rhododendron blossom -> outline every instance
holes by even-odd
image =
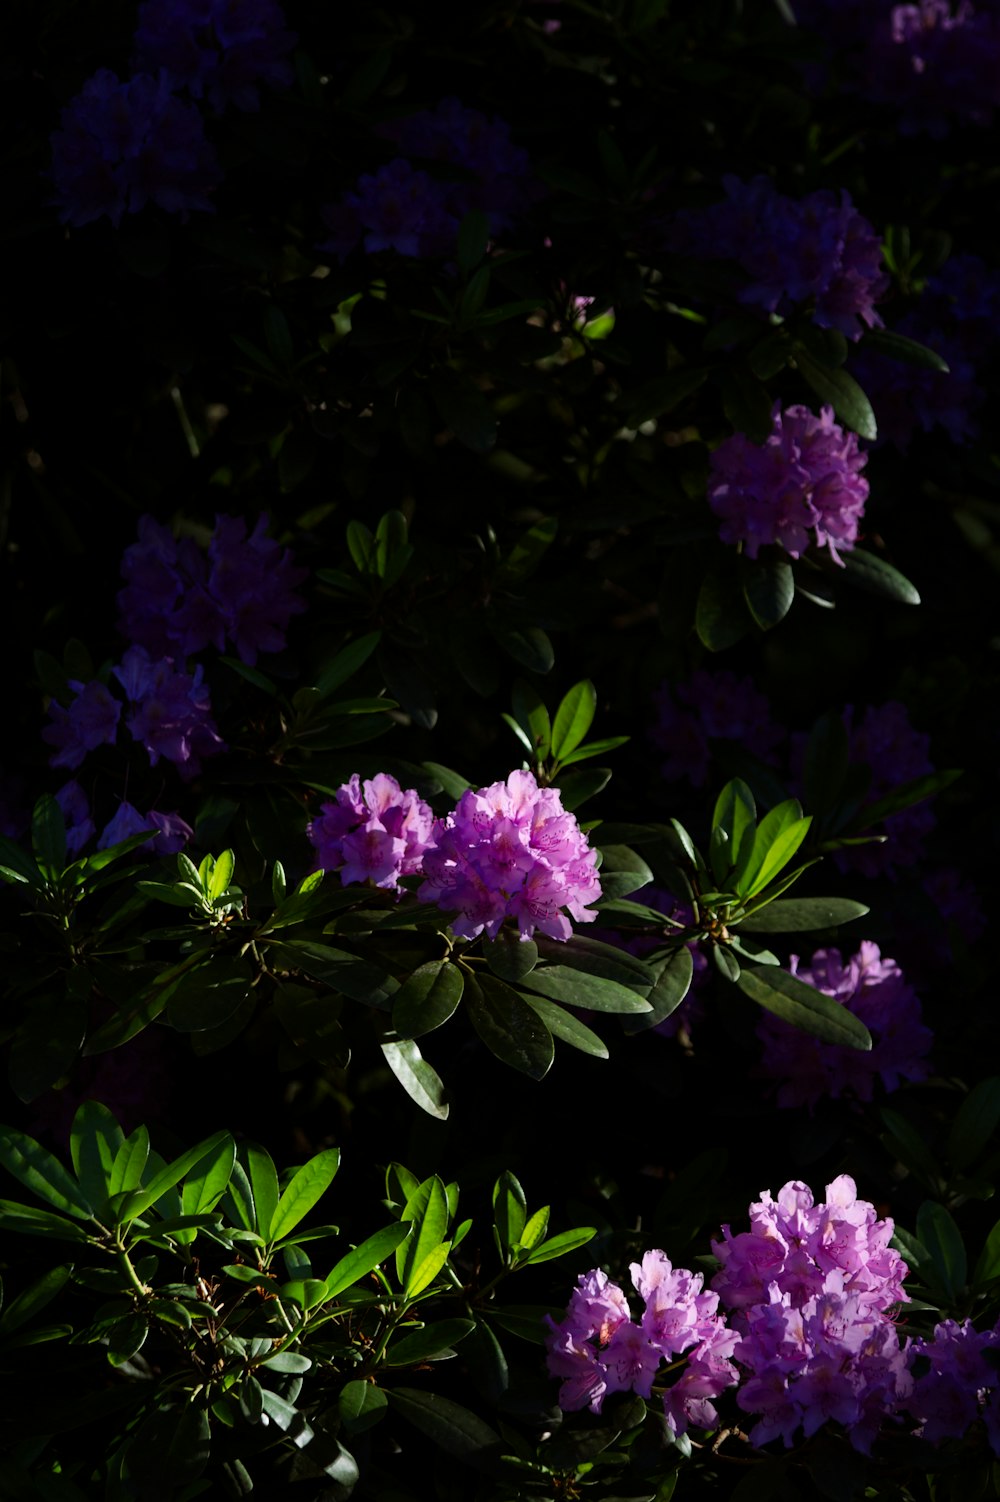
[[[344,885],[369,881],[382,888],[397,890],[400,877],[421,872],[422,858],[431,835],[434,818],[431,808],[411,789],[404,791],[394,777],[381,773],[363,784],[356,773],[337,790],[334,801],[322,803],[320,815],[307,826],[307,834],[316,849],[318,865],[325,870],[339,870]]]
[[[578,922],[592,922],[597,915],[586,906],[602,896],[593,851],[573,814],[564,811],[557,788],[540,788],[530,771],[514,771],[507,780],[475,791],[467,790],[452,813],[435,823],[431,844],[424,856],[423,869],[427,878],[418,896],[456,914],[451,926],[457,936],[473,938],[485,931],[493,939],[508,916],[516,919],[522,938],[528,938],[537,930],[561,941],[569,938],[572,930],[563,908]]]
[[[860,472],[868,461],[853,433],[846,433],[834,420],[833,408],[825,405],[818,416],[799,404],[782,410],[776,402],[772,412],[772,432],[761,446],[739,432],[724,440],[711,455],[708,493],[709,505],[721,521],[720,536],[725,543],[743,543],[748,557],[756,558],[761,547],[776,543],[796,559],[812,544],[827,548],[838,563],[838,549],[850,550],[855,543],[869,488]]]

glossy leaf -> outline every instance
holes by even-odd
[[[538,960],[539,952],[538,946],[534,940],[521,938],[518,933],[507,927],[503,927],[495,940],[483,939],[483,951],[491,972],[500,979],[515,985],[533,970]]]
[[[649,866],[636,852],[626,845],[608,845],[601,847],[603,858],[599,876],[603,897],[608,898],[625,897],[653,881],[653,874]]]
[[[346,1384],[339,1395],[338,1404],[339,1413],[346,1430],[351,1434],[358,1434],[378,1423],[384,1415],[388,1405],[385,1392],[371,1382],[355,1379]]]
[[[556,762],[561,762],[582,743],[593,721],[597,706],[597,695],[593,683],[588,680],[583,680],[572,687],[563,698],[557,710],[552,729],[551,752]]]
[[[115,1161],[124,1141],[124,1135],[120,1126],[106,1106],[94,1100],[87,1100],[77,1109],[71,1128],[70,1147],[73,1166],[86,1199],[97,1208],[114,1192],[112,1187]]]
[[[979,1082],[963,1100],[954,1118],[948,1140],[948,1154],[955,1169],[964,1169],[991,1146],[1000,1120],[1000,1077],[993,1076]]]
[[[738,920],[739,929],[751,932],[808,932],[835,927],[866,915],[869,910],[866,905],[851,899],[827,897],[796,899],[777,899],[751,911]]]
[[[837,417],[862,438],[873,442],[878,436],[877,424],[870,400],[858,382],[844,368],[832,368],[819,362],[801,346],[795,353],[796,363],[805,380],[822,401],[832,406]]]
[[[50,1269],[5,1305],[0,1322],[0,1334],[5,1338],[30,1320],[53,1300],[69,1280],[72,1272],[72,1264],[65,1264]]]
[[[916,1225],[917,1235],[930,1256],[938,1282],[949,1303],[954,1303],[965,1285],[967,1277],[967,1258],[962,1236],[953,1218],[944,1206],[934,1201],[925,1201],[918,1210]]]
[[[512,1172],[506,1169],[494,1185],[492,1200],[494,1224],[502,1253],[508,1253],[519,1240],[526,1221],[526,1199],[522,1186]]]
[[[771,630],[783,620],[788,613],[794,600],[795,584],[791,565],[785,558],[769,556],[745,561],[743,572],[743,594],[751,615],[758,626],[765,631]]]
[[[619,1013],[645,1013],[651,1010],[649,1002],[635,991],[615,981],[564,966],[547,965],[533,970],[523,983],[524,988],[564,1004],[582,1007],[595,1011]]]
[[[690,948],[683,944],[664,963],[659,976],[647,997],[651,1009],[649,1013],[639,1016],[628,1016],[623,1019],[623,1026],[626,1033],[631,1035],[655,1026],[670,1016],[681,1004],[689,992],[693,976],[693,958]]]
[[[586,1054],[601,1059],[607,1059],[609,1055],[607,1047],[599,1036],[570,1013],[546,997],[527,995],[523,998],[536,1013],[553,1037]]]
[[[475,1320],[453,1318],[433,1322],[419,1329],[404,1334],[389,1345],[385,1358],[389,1366],[409,1365],[437,1358],[454,1355],[453,1346],[464,1339],[475,1329]]]
[[[395,1223],[374,1234],[349,1252],[336,1263],[326,1280],[327,1297],[334,1298],[346,1289],[353,1286],[384,1261],[412,1235],[413,1225],[409,1220]]]
[[[555,1259],[587,1244],[597,1233],[595,1227],[579,1227],[558,1234],[534,1247],[524,1261],[525,1265],[531,1265]]]
[[[833,998],[815,990],[788,972],[772,966],[758,968],[743,966],[736,983],[746,995],[782,1019],[824,1041],[867,1051],[872,1047],[871,1037],[863,1023]]]
[[[333,1148],[318,1153],[296,1172],[281,1196],[272,1217],[268,1233],[268,1241],[275,1241],[288,1235],[327,1192],[339,1168],[340,1158],[339,1149]]]
[[[117,1194],[138,1188],[141,1183],[149,1153],[149,1135],[145,1126],[139,1126],[123,1142],[116,1155],[111,1171],[109,1194]]]
[[[434,960],[419,966],[394,995],[392,1016],[394,1029],[401,1038],[417,1038],[439,1027],[451,1017],[462,999],[464,985],[462,969],[446,960]]]
[[[500,1452],[500,1436],[477,1415],[448,1398],[432,1392],[396,1386],[387,1392],[390,1405],[447,1453],[462,1459],[484,1461]]]
[[[552,1036],[539,1017],[518,993],[494,977],[483,974],[477,980],[470,976],[466,983],[466,1011],[474,1028],[489,1050],[501,1061],[534,1079],[542,1079],[552,1064],[554,1052]],[[535,972],[531,973],[528,982],[534,981]]]
[[[841,554],[844,567],[844,576],[847,581],[867,593],[904,604],[919,605],[921,601],[920,594],[913,584],[893,566],[879,556],[863,548],[855,548]]]
[[[751,626],[751,620],[742,597],[734,571],[729,566],[710,570],[704,577],[697,598],[695,618],[695,629],[702,644],[711,652],[722,652],[747,636]]]
[[[34,1139],[12,1127],[1,1127],[0,1132],[0,1162],[12,1176],[53,1209],[81,1219],[91,1220],[94,1208],[81,1188],[60,1162]]]
[[[450,1217],[447,1195],[443,1181],[435,1175],[423,1181],[408,1199],[401,1216],[402,1223],[413,1223],[415,1233],[395,1250],[395,1261],[397,1278],[407,1296],[414,1294],[414,1281],[424,1276],[430,1258],[445,1244]]]
[[[382,1052],[394,1075],[416,1104],[427,1113],[442,1120],[446,1119],[449,1113],[449,1105],[443,1083],[435,1070],[423,1057],[416,1043],[408,1039],[387,1039],[381,1042]]]
[[[220,1148],[230,1140],[229,1133],[221,1130],[198,1144],[158,1171],[144,1187],[133,1192],[121,1207],[120,1216],[122,1221],[133,1220],[153,1206],[188,1173],[207,1158],[213,1159]]]

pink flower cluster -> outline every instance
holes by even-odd
[[[547,1315],[546,1349],[549,1373],[563,1379],[558,1404],[567,1411],[588,1407],[599,1414],[605,1396],[629,1389],[648,1399],[663,1360],[671,1364],[687,1352],[684,1372],[663,1392],[664,1414],[672,1436],[685,1433],[689,1424],[711,1428],[718,1420],[712,1400],[739,1379],[730,1359],[739,1339],[718,1314],[719,1296],[702,1290],[703,1276],[673,1266],[662,1251],[650,1250],[640,1264],[630,1264],[633,1285],[645,1304],[640,1320],[634,1322],[625,1293],[599,1269],[580,1276],[564,1318],[559,1324]]]
[[[558,789],[540,787],[529,771],[513,771],[508,778],[476,791],[468,789],[450,815],[435,822],[431,844],[424,854],[423,870],[427,879],[419,892],[419,899],[458,913],[451,926],[457,936],[473,938],[484,932],[494,939],[507,916],[516,918],[523,939],[538,929],[557,940],[569,939],[572,927],[562,910],[565,906],[577,922],[592,922],[597,915],[586,907],[602,895],[596,867],[597,859],[574,815],[563,810]]]
[[[776,543],[795,559],[812,544],[828,547],[833,558],[839,562],[838,549],[850,550],[855,543],[869,488],[860,472],[868,461],[854,434],[845,432],[835,421],[832,407],[822,406],[819,417],[800,404],[782,411],[776,402],[772,414],[772,432],[760,446],[738,432],[722,442],[711,455],[708,491],[709,505],[721,521],[720,536],[727,543],[743,542],[749,558],[756,558],[761,547]]]
[[[516,919],[522,938],[528,938],[537,929],[561,941],[570,937],[572,927],[561,909],[565,906],[577,921],[592,921],[597,915],[585,907],[602,895],[596,869],[596,857],[574,816],[563,809],[557,789],[539,787],[531,772],[514,771],[507,780],[476,791],[466,790],[454,811],[439,820],[412,789],[403,791],[396,779],[384,773],[362,784],[357,774],[337,790],[335,802],[326,802],[307,829],[322,868],[339,870],[343,883],[372,881],[378,887],[396,890],[401,876],[424,875],[418,898],[457,915],[451,923],[458,937],[475,938],[485,930],[493,939],[508,916]]]
[[[811,1108],[822,1100],[850,1094],[863,1101],[872,1100],[876,1079],[889,1091],[896,1090],[903,1079],[920,1080],[928,1074],[926,1059],[934,1037],[923,1023],[920,1001],[894,960],[882,957],[877,943],[862,941],[859,951],[845,962],[836,948],[817,950],[807,965],[792,955],[789,969],[807,983],[846,1006],[868,1027],[874,1044],[869,1052],[818,1040],[769,1013],[763,1013],[756,1029],[763,1046],[762,1069],[767,1076],[780,1082],[777,1098],[779,1107],[806,1105]]]
[[[767,1190],[750,1208],[750,1231],[734,1234],[724,1225],[722,1240],[711,1245],[722,1266],[712,1282],[740,1335],[734,1358],[749,1372],[736,1395],[739,1407],[760,1417],[749,1435],[755,1445],[780,1437],[789,1448],[800,1425],[807,1438],[829,1418],[847,1427],[853,1446],[867,1453],[884,1417],[905,1403],[913,1385],[891,1316],[892,1305],[908,1298],[902,1287],[908,1267],[889,1245],[894,1223],[877,1218],[873,1204],[858,1200],[854,1180],[843,1174],[826,1187],[827,1200],[817,1206],[808,1187],[800,1181],[787,1182],[774,1200]]]
[[[906,1407],[921,1422],[921,1435],[934,1444],[948,1438],[961,1439],[971,1424],[982,1417],[993,1452],[1000,1456],[1000,1373],[997,1368],[1000,1355],[1000,1327],[978,1333],[968,1318],[960,1324],[949,1318],[936,1326],[931,1340],[916,1339],[908,1349],[908,1363],[914,1378],[913,1390]]]
[[[307,826],[307,835],[316,848],[318,865],[325,870],[339,870],[343,884],[371,881],[378,887],[397,890],[400,877],[419,873],[434,821],[433,811],[412,789],[404,791],[394,777],[381,773],[362,784],[357,773],[336,791],[335,801],[322,804],[320,816]]]

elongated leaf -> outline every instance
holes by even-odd
[[[603,766],[584,770],[560,774],[558,788],[563,806],[567,812],[573,812],[589,799],[604,789],[612,777],[612,770]]]
[[[519,994],[492,976],[483,975],[477,980],[470,977],[466,984],[466,1010],[474,1028],[489,1050],[503,1062],[535,1079],[542,1079],[552,1064],[554,1053],[552,1036],[539,1017]]]
[[[979,1082],[964,1099],[955,1116],[949,1136],[948,1154],[956,1169],[964,1169],[991,1145],[1000,1120],[1000,1077],[994,1076]]]
[[[339,1168],[340,1156],[339,1149],[334,1148],[321,1151],[296,1172],[279,1200],[270,1224],[267,1240],[275,1241],[289,1234],[328,1190]]]
[[[387,1010],[399,985],[392,975],[379,966],[333,946],[306,940],[291,940],[272,946],[287,968],[300,970],[328,984],[333,990],[377,1009]]]
[[[394,1366],[407,1365],[455,1354],[451,1348],[471,1333],[476,1328],[474,1320],[454,1318],[434,1322],[404,1335],[389,1346],[386,1355],[387,1365]]]
[[[688,994],[693,976],[693,958],[691,950],[687,945],[682,945],[667,959],[655,984],[647,997],[651,1009],[649,1013],[639,1016],[626,1016],[622,1023],[625,1033],[632,1035],[657,1025],[671,1015],[681,1004]]]
[[[626,845],[601,846],[603,859],[599,875],[603,897],[608,898],[623,898],[653,881],[653,874],[649,866],[636,852]]]
[[[873,442],[878,436],[876,418],[869,399],[859,383],[842,368],[833,368],[819,363],[805,350],[798,346],[795,353],[796,363],[805,380],[822,401],[832,406],[837,417],[861,437]]]
[[[508,1253],[519,1240],[527,1218],[526,1198],[521,1184],[511,1171],[506,1170],[495,1183],[492,1198],[494,1222],[502,1253]]]
[[[449,1220],[448,1198],[443,1181],[435,1175],[423,1181],[408,1199],[401,1216],[401,1223],[413,1223],[415,1233],[396,1249],[395,1260],[397,1277],[405,1293],[410,1294],[412,1280],[426,1265],[428,1257],[446,1242]]]
[[[499,646],[518,664],[540,674],[548,673],[554,664],[555,652],[550,639],[544,630],[534,625],[519,625],[491,614],[487,619],[487,626]]]
[[[66,829],[62,811],[53,795],[46,793],[41,796],[35,804],[32,816],[32,843],[35,856],[40,868],[54,878],[61,874],[66,862]]]
[[[584,743],[565,756],[562,761],[563,768],[571,766],[581,761],[602,755],[627,743],[631,737],[626,735],[600,739]],[[564,775],[560,772],[560,783]]]
[[[73,1269],[71,1263],[52,1268],[14,1298],[6,1306],[0,1319],[0,1332],[5,1338],[25,1324],[52,1301],[69,1280]]]
[[[115,1161],[124,1141],[124,1135],[120,1126],[106,1106],[94,1100],[84,1101],[75,1114],[71,1130],[70,1146],[73,1166],[84,1194],[89,1203],[97,1207],[113,1193],[112,1184]]]
[[[963,774],[960,769],[946,769],[907,782],[895,788],[888,794],[865,807],[851,823],[851,829],[866,829],[897,812],[927,798],[947,787]]]
[[[953,1218],[944,1206],[934,1201],[925,1201],[918,1209],[916,1227],[918,1236],[931,1258],[937,1280],[949,1303],[954,1303],[965,1285],[967,1277],[967,1258],[962,1236]]]
[[[1000,1278],[1000,1220],[993,1227],[988,1236],[981,1253],[977,1261],[973,1277],[973,1286],[978,1289],[990,1284],[994,1279]]]
[[[182,1207],[185,1215],[199,1215],[214,1208],[227,1189],[235,1162],[236,1146],[233,1138],[227,1137],[213,1153],[205,1156],[198,1165],[196,1170],[186,1176],[182,1193]]]
[[[648,963],[624,950],[577,932],[569,940],[560,942],[539,934],[536,942],[539,954],[548,961],[616,982],[645,996],[655,981],[655,973]]]
[[[578,1227],[559,1234],[541,1243],[531,1250],[525,1261],[525,1265],[549,1261],[566,1254],[588,1243],[597,1234],[595,1227]]]
[[[519,730],[521,738],[529,755],[543,760],[547,758],[551,749],[552,731],[549,714],[544,701],[532,685],[519,678],[515,681],[512,694],[512,704],[515,725]]]
[[[787,799],[770,810],[757,828],[752,850],[744,864],[738,883],[738,892],[743,898],[765,883],[759,882],[760,873],[775,844],[788,829],[802,822],[802,806],[794,799]],[[809,828],[807,824],[802,832],[802,838]],[[801,839],[793,843],[796,849]]]
[[[76,1221],[72,1221],[54,1213],[0,1198],[0,1229],[41,1237],[82,1242],[88,1241],[87,1231]]]
[[[434,1393],[396,1386],[386,1392],[390,1405],[449,1454],[467,1461],[486,1462],[499,1454],[501,1443],[499,1435],[474,1413],[449,1399]]]
[[[360,1433],[380,1421],[389,1405],[385,1392],[371,1382],[355,1379],[344,1386],[338,1400],[339,1413],[345,1427],[350,1434]]]
[[[788,560],[778,557],[767,557],[744,561],[743,593],[751,615],[758,626],[765,631],[770,630],[782,621],[788,613],[794,600],[795,584],[792,568]]]
[[[392,1224],[375,1233],[340,1259],[332,1269],[325,1281],[327,1297],[334,1298],[345,1290],[353,1286],[384,1261],[412,1235],[413,1225],[408,1220]]]
[[[394,1075],[416,1104],[427,1113],[442,1120],[446,1119],[449,1113],[449,1104],[443,1083],[435,1070],[423,1057],[416,1043],[408,1039],[385,1039],[381,1044],[382,1052]]]
[[[738,920],[739,929],[751,932],[806,932],[835,927],[866,915],[869,910],[866,905],[851,899],[824,897],[774,900]]]
[[[205,1158],[213,1156],[222,1144],[230,1139],[226,1131],[219,1131],[195,1146],[156,1173],[145,1187],[132,1193],[121,1208],[120,1219],[124,1222],[135,1219],[157,1203],[161,1198]]]
[[[0,1127],[0,1163],[21,1183],[53,1209],[87,1221],[92,1218],[94,1208],[79,1185],[56,1158],[31,1137],[11,1127]]]
[[[459,967],[444,960],[434,960],[421,965],[400,988],[393,998],[393,1027],[400,1038],[416,1038],[439,1027],[450,1018],[460,1003],[464,987],[463,974]]]
[[[861,548],[855,548],[842,554],[846,580],[865,592],[900,603],[914,605],[920,605],[920,594],[913,584],[893,566],[877,555]]]
[[[484,955],[493,974],[502,980],[515,985],[533,969],[538,960],[539,951],[536,943],[530,939],[523,939],[514,931],[504,926],[494,941],[484,940]]]
[[[558,708],[553,725],[551,749],[555,761],[561,762],[582,743],[594,719],[597,705],[597,695],[593,683],[588,680],[583,680],[572,687],[563,698]]]
[[[724,830],[728,838],[728,867],[734,869],[738,877],[742,874],[752,855],[755,831],[756,807],[752,792],[745,782],[737,778],[729,781],[722,790],[716,802],[712,822],[712,830]],[[714,870],[715,880],[724,881],[726,873]]]
[[[867,1051],[872,1047],[871,1037],[863,1023],[833,998],[815,990],[788,972],[775,967],[753,967],[743,966],[736,983],[743,992],[759,1004],[793,1025],[827,1042]]]
[[[849,760],[849,740],[843,716],[840,712],[829,712],[818,719],[810,734],[806,749],[803,778],[803,795],[807,805],[820,816],[836,806],[847,775]]]
[[[570,1006],[579,1006],[596,1011],[620,1013],[645,1013],[651,1010],[649,1002],[635,991],[615,981],[564,966],[547,965],[538,967],[522,982],[523,988]]]
[[[902,334],[886,329],[865,331],[863,343],[865,349],[873,349],[891,358],[948,374],[950,367],[942,356],[927,346]]]
[[[226,849],[218,856],[209,884],[209,896],[213,901],[219,899],[228,888],[234,872],[235,864],[234,852],[230,849]]]
[[[33,997],[27,1015],[13,1041],[8,1061],[8,1071],[11,1087],[22,1101],[30,1102],[56,1083],[74,1064],[83,1045],[87,1024],[87,1009],[84,1001],[74,995],[58,993]]]
[[[109,1193],[114,1194],[130,1191],[139,1187],[149,1154],[149,1134],[144,1125],[136,1128],[122,1144],[116,1155],[111,1173]]]
[[[524,995],[524,999],[537,1014],[553,1037],[562,1041],[584,1053],[604,1060],[609,1057],[608,1050],[602,1039],[594,1032],[557,1004],[541,996]]]
[[[457,801],[465,790],[472,786],[469,781],[453,770],[435,762],[425,761],[422,765],[426,771],[439,782],[444,790],[449,796]]]

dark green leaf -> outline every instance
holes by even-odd
[[[622,411],[626,424],[633,429],[637,429],[647,422],[671,411],[703,385],[707,377],[707,369],[680,367],[641,385],[619,398],[618,406]]]
[[[536,943],[530,939],[522,939],[513,929],[502,927],[495,941],[483,940],[483,951],[490,969],[498,978],[515,985],[531,972],[538,960],[539,951]]]
[[[867,593],[905,604],[917,605],[921,603],[919,593],[912,583],[895,568],[879,556],[864,549],[855,548],[841,554],[846,580]]]
[[[425,762],[421,765],[440,783],[442,788],[449,796],[457,801],[465,790],[472,786],[469,781],[451,769],[434,762]]]
[[[819,816],[836,806],[846,777],[849,763],[849,741],[842,713],[829,711],[817,720],[810,734],[806,748],[803,778],[803,795],[807,805]]]
[[[73,1166],[86,1199],[97,1208],[113,1193],[114,1164],[124,1141],[124,1135],[118,1123],[107,1107],[95,1100],[87,1100],[82,1103],[75,1114],[71,1129],[70,1144]]]
[[[851,821],[850,828],[865,830],[896,812],[922,801],[947,787],[962,775],[961,770],[947,769],[902,784],[883,797],[865,806],[857,817]]]
[[[542,698],[532,685],[519,678],[513,683],[512,702],[515,725],[519,729],[522,742],[531,757],[544,760],[549,756],[552,738],[552,729],[548,711]]]
[[[944,373],[949,373],[950,368],[942,356],[927,346],[906,336],[890,330],[867,330],[863,339],[863,349],[873,349],[891,358]]]
[[[384,1391],[371,1382],[357,1379],[347,1383],[340,1393],[338,1404],[341,1419],[348,1433],[357,1435],[380,1421],[387,1409],[387,1399]]]
[[[0,1228],[22,1234],[81,1242],[88,1240],[86,1230],[76,1222],[55,1214],[0,1198]]]
[[[931,1188],[933,1192],[939,1192],[946,1181],[943,1171],[928,1147],[925,1134],[914,1126],[899,1112],[883,1107],[879,1113],[888,1132],[882,1139],[885,1146],[899,1158],[900,1162]]]
[[[393,1388],[387,1394],[390,1405],[446,1452],[464,1460],[487,1463],[499,1454],[501,1443],[499,1435],[474,1413],[449,1399],[434,1393],[409,1388]]]
[[[466,982],[466,1011],[477,1033],[493,1054],[503,1062],[535,1079],[542,1079],[552,1064],[554,1049],[552,1037],[542,1021],[518,993],[492,976],[482,975],[478,980],[470,976]]]
[[[552,544],[558,532],[558,520],[554,517],[544,517],[525,531],[518,539],[496,573],[496,582],[502,585],[522,582],[535,573],[542,559]]]
[[[449,1113],[449,1105],[443,1083],[433,1068],[422,1056],[416,1043],[407,1039],[389,1039],[381,1043],[383,1055],[397,1079],[410,1096],[421,1109],[441,1120],[446,1119]]]
[[[220,1131],[198,1144],[158,1171],[143,1188],[132,1192],[122,1206],[120,1213],[122,1221],[135,1219],[157,1203],[167,1192],[206,1158],[214,1160],[219,1148],[231,1139],[228,1132]]]
[[[43,794],[35,804],[32,817],[32,843],[35,856],[39,866],[54,878],[61,874],[66,862],[66,830],[63,814],[54,796],[50,794]]]
[[[534,672],[544,674],[550,671],[555,659],[552,644],[547,634],[539,627],[531,625],[521,626],[491,614],[487,621],[490,632],[500,647],[516,662]]]
[[[478,454],[486,454],[495,446],[498,428],[497,418],[487,398],[473,383],[447,368],[440,367],[432,373],[429,384],[430,394],[443,421],[463,446]]]
[[[333,990],[378,1009],[388,1010],[391,999],[400,987],[392,975],[378,966],[332,946],[311,941],[293,939],[273,947],[288,968],[300,970],[330,985]]]
[[[955,1169],[965,1169],[992,1144],[1000,1119],[1000,1077],[994,1076],[979,1082],[963,1100],[955,1116],[949,1136],[948,1154]]]
[[[619,1013],[645,1013],[651,1010],[649,1002],[634,991],[615,981],[564,966],[549,965],[534,969],[523,983],[524,987],[558,1002],[597,1011]]]
[[[53,1267],[14,1298],[6,1306],[0,1319],[0,1334],[7,1337],[26,1323],[51,1302],[66,1284],[73,1270],[72,1264]]]
[[[580,1051],[597,1058],[605,1059],[609,1057],[608,1050],[602,1039],[573,1016],[555,1003],[541,996],[524,995],[524,999],[537,1014],[553,1037],[557,1038]]]
[[[752,560],[745,558],[743,568],[743,594],[751,614],[759,627],[767,632],[784,619],[791,607],[794,598],[795,586],[791,565],[787,560],[776,556],[765,556]]]
[[[268,1241],[275,1241],[289,1234],[318,1202],[330,1187],[339,1167],[340,1155],[339,1149],[334,1148],[321,1151],[295,1173],[276,1206],[267,1235]]]
[[[653,874],[649,866],[636,852],[626,845],[609,845],[600,847],[603,858],[599,874],[603,898],[625,897],[648,884],[653,880]]]
[[[551,963],[564,965],[604,979],[612,980],[645,996],[656,981],[656,973],[647,962],[627,951],[591,938],[587,935],[576,933],[563,943],[540,934],[536,942],[539,953]]]
[[[566,754],[562,762],[563,767],[574,765],[580,762],[606,753],[616,749],[630,741],[630,736],[617,736],[589,742]]]
[[[870,400],[858,382],[843,368],[832,368],[822,364],[800,346],[795,353],[796,364],[806,382],[823,402],[832,406],[837,417],[862,438],[873,441],[878,437],[877,424]]]
[[[326,698],[356,673],[377,647],[381,639],[381,631],[376,631],[367,634],[350,643],[345,647],[320,670],[316,677],[315,686],[321,698]]]
[[[851,899],[824,897],[775,900],[737,920],[739,928],[751,932],[806,932],[835,927],[866,915],[869,910],[867,906]]]
[[[83,1046],[87,1021],[87,1009],[84,1002],[68,994],[31,997],[28,1013],[13,1040],[8,1061],[8,1071],[11,1087],[22,1101],[29,1102],[56,1083],[72,1068]]]
[[[560,774],[558,785],[562,803],[567,812],[573,812],[589,799],[604,789],[612,777],[611,769],[602,767]]]
[[[624,1031],[630,1035],[657,1025],[671,1015],[684,1000],[689,991],[693,975],[693,959],[691,951],[687,945],[683,945],[670,956],[663,966],[659,977],[647,997],[651,1010],[648,1014],[626,1017],[623,1022]]]
[[[938,1282],[949,1304],[953,1304],[964,1289],[967,1277],[967,1258],[962,1236],[953,1218],[944,1206],[934,1201],[924,1201],[918,1210],[916,1225],[918,1237],[931,1257]]]
[[[474,209],[464,216],[459,227],[457,261],[459,272],[463,279],[468,279],[472,272],[484,260],[489,240],[489,223],[486,215],[482,210]]]
[[[475,1320],[453,1318],[432,1323],[421,1329],[407,1333],[389,1345],[385,1358],[389,1366],[409,1365],[455,1353],[450,1349],[475,1329]]]
[[[872,1044],[870,1035],[861,1021],[831,997],[817,991],[786,971],[773,967],[744,967],[737,982],[740,989],[754,1001],[793,1025],[827,1042],[870,1051]]]
[[[749,369],[728,365],[719,370],[718,377],[722,392],[723,406],[726,416],[737,432],[745,434],[753,443],[763,444],[772,429],[771,398],[766,388]]]
[[[461,1001],[464,983],[461,968],[444,960],[436,960],[425,963],[415,970],[395,995],[393,1002],[393,1026],[400,1038],[415,1038],[433,1030],[448,1021]]]
[[[276,988],[274,996],[275,1012],[286,1031],[298,1047],[319,1062],[341,1068],[349,1063],[351,1055],[349,1043],[338,1019],[343,1000],[335,996],[318,996],[304,987],[286,984]]]
[[[751,623],[733,568],[727,566],[709,571],[704,577],[698,594],[695,617],[695,628],[700,641],[709,651],[720,652],[740,641],[749,631]]]
[[[521,1184],[511,1171],[506,1169],[494,1185],[492,1200],[494,1222],[502,1253],[508,1253],[519,1242],[527,1217],[526,1198]]]
[[[245,961],[221,958],[214,958],[190,971],[174,988],[166,1005],[166,1020],[179,1032],[194,1033],[219,1027],[235,1013],[250,994],[253,976]]]

